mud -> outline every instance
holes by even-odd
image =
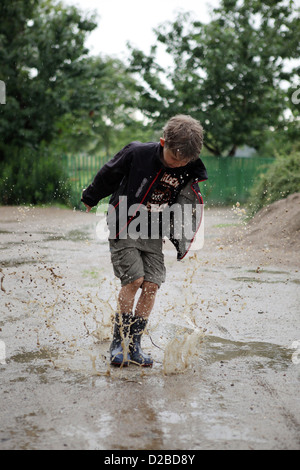
[[[299,251],[295,250],[295,239],[292,244],[268,243],[263,231],[249,242],[243,210],[207,209],[205,213],[205,243],[203,249],[178,264],[173,246],[166,242],[165,247],[167,281],[161,288],[143,341],[144,349],[154,357],[153,369],[143,369],[133,365],[128,368],[112,369],[109,364],[108,351],[112,332],[111,321],[117,306],[118,281],[114,278],[107,244],[96,239],[96,228],[99,218],[94,215],[53,208],[15,207],[0,207],[0,397],[0,449],[142,449],[146,450],[247,449],[300,449],[300,406]]]

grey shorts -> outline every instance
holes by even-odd
[[[163,282],[165,282],[166,275],[166,271],[164,263],[164,256],[162,250],[162,239],[140,239],[135,240],[128,238],[129,239],[109,240],[110,246],[111,256],[114,272],[117,278],[121,279],[121,285],[124,286],[136,280],[141,277],[146,281],[155,283],[160,287]]]

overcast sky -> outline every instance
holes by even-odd
[[[111,55],[116,56],[122,59],[128,55],[126,51],[126,41],[148,53],[151,47],[155,42],[155,36],[152,30],[161,23],[176,18],[176,12],[181,11],[192,11],[197,19],[204,22],[208,22],[210,8],[218,5],[220,0],[152,0],[148,2],[140,0],[64,0],[64,4],[77,6],[84,11],[91,11],[96,10],[98,14],[98,28],[89,37],[87,44],[92,54]]]

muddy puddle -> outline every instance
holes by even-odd
[[[235,248],[220,245],[225,231],[240,223],[239,219],[229,210],[210,210],[206,217],[207,242],[202,251],[179,264],[170,244],[164,246],[168,279],[161,288],[143,340],[143,347],[154,359],[154,368],[144,369],[134,365],[118,369],[110,367],[108,354],[112,333],[112,320],[116,310],[119,285],[113,275],[107,244],[98,242],[95,234],[98,220],[95,215],[55,209],[15,208],[0,208],[0,379],[1,409],[0,449],[233,449],[300,449],[300,408],[299,393],[300,375],[299,272],[296,265],[267,263],[265,257],[237,252]]]

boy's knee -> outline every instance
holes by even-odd
[[[149,281],[144,281],[143,286],[142,285],[144,293],[154,294],[158,291],[159,287],[157,284]]]
[[[138,289],[143,285],[144,281],[144,277],[141,277],[139,278],[134,281],[130,283],[130,286],[133,288]]]

